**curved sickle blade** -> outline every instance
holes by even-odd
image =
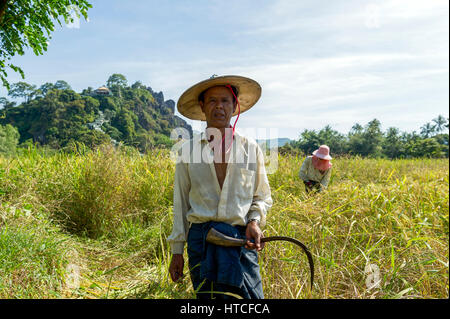
[[[301,247],[307,256],[309,264],[311,277],[310,276],[310,281],[311,291],[313,287],[314,275],[314,264],[313,260],[312,255],[308,249],[303,243],[296,239],[290,237],[282,236],[270,236],[272,237],[267,237],[261,238],[262,243],[263,242],[278,241],[287,241],[295,244]]]
[[[225,235],[221,233],[213,228],[211,228],[208,232],[206,239],[207,242],[217,245],[229,247],[234,246],[244,246],[246,243],[246,239],[242,239],[234,238]],[[311,276],[311,291],[313,287],[314,273],[314,265],[312,255],[306,246],[298,240],[296,239],[284,236],[272,236],[270,237],[265,237],[261,238],[261,242],[280,241],[287,241],[295,244],[301,247],[307,256],[309,263],[310,270]]]

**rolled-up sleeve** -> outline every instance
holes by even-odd
[[[248,220],[255,219],[259,221],[261,227],[264,227],[266,221],[266,217],[268,210],[272,207],[273,201],[271,195],[270,187],[265,168],[264,160],[264,156],[260,148],[257,146],[257,167],[255,181],[255,185],[252,204],[247,215]]]
[[[186,213],[190,210],[189,195],[191,185],[189,176],[188,165],[180,160],[176,165],[174,181],[173,208],[173,227],[172,232],[167,239],[171,246],[172,254],[183,254],[184,247],[188,230],[188,223],[186,217]]]

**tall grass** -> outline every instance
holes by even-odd
[[[306,258],[288,248],[268,249],[263,256],[263,269],[269,269],[274,272],[265,277],[265,287],[272,287],[276,292],[273,297],[295,298],[299,297],[330,298],[448,298],[448,160],[401,160],[395,161],[368,159],[343,159],[334,161],[333,176],[329,191],[311,196],[307,196],[297,178],[299,159],[288,157],[280,159],[283,168],[269,178],[272,186],[274,203],[268,222],[267,235],[284,234],[299,238],[310,247],[317,263],[317,285],[311,293],[307,288],[306,281],[307,275]],[[366,267],[373,264],[380,269],[380,284],[370,290],[366,282],[371,273],[367,272]],[[280,249],[292,263],[286,263],[281,256],[272,252]]]
[[[174,164],[170,161],[168,151],[155,151],[145,155],[132,151],[119,151],[108,147],[94,151],[85,151],[78,155],[61,153],[45,154],[33,148],[14,158],[0,158],[0,298],[192,298],[193,294],[187,270],[182,282],[175,284],[170,281],[168,274],[170,254],[166,239],[171,229]],[[274,205],[268,215],[265,235],[283,235],[298,238],[310,248],[316,264],[315,288],[310,292],[307,260],[300,249],[287,243],[268,243],[260,256],[265,298],[448,298],[448,241],[449,237],[448,182],[448,159],[400,160],[395,161],[357,158],[333,160],[333,173],[329,190],[309,197],[297,175],[303,158],[279,155],[279,169],[269,176]],[[375,268],[379,269],[379,283],[372,287],[369,282]]]

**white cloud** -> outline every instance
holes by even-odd
[[[304,129],[319,129],[328,124],[345,132],[356,122],[364,124],[376,117],[385,126],[396,126],[403,130],[416,129],[439,114],[448,115],[448,64],[449,52],[448,29],[448,1],[397,0],[357,1],[311,1],[283,0],[262,2],[230,0],[226,2],[210,1],[189,6],[165,4],[161,11],[144,14],[148,8],[147,2],[136,1],[134,5],[124,5],[120,2],[113,2],[114,10],[127,13],[117,17],[118,21],[96,17],[95,21],[108,21],[106,35],[111,36],[98,51],[90,53],[72,74],[72,78],[87,87],[96,85],[88,81],[104,82],[110,73],[123,73],[131,82],[138,80],[158,91],[163,91],[166,99],[176,100],[186,88],[214,74],[238,74],[254,78],[262,85],[263,95],[259,103],[239,119],[240,127],[280,127],[280,133],[289,132],[289,137],[295,137]],[[62,73],[58,70],[51,74],[49,61],[36,73],[43,78]],[[133,21],[118,20],[124,16],[133,17]],[[70,73],[66,73],[68,82],[72,83]],[[91,34],[106,32],[92,29]],[[90,29],[98,24],[89,23]],[[146,20],[139,19],[141,13]]]
[[[197,82],[209,77],[212,69],[216,74],[238,74],[254,78],[262,85],[263,91],[261,99],[255,107],[240,118],[238,127],[280,127],[280,134],[287,134],[292,138],[304,129],[319,129],[328,124],[345,133],[355,122],[366,123],[374,118],[389,126],[389,118],[395,117],[399,123],[406,106],[412,112],[419,112],[421,100],[415,95],[435,85],[433,77],[448,79],[448,66],[428,62],[436,56],[420,56],[404,53],[381,53],[352,55],[318,58],[302,58],[282,63],[262,63],[245,67],[233,60],[226,60],[219,64],[213,60],[200,60],[187,64],[127,63],[125,68],[130,72],[134,68],[139,69],[143,83],[150,83],[155,90],[163,90],[166,98],[177,100],[184,90]],[[430,119],[419,116],[413,128],[416,129]],[[432,118],[443,111],[437,109]],[[405,120],[407,126],[412,122]]]

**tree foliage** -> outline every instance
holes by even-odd
[[[10,88],[7,94],[13,98],[24,98],[27,102],[37,93],[36,88],[36,86],[28,84],[29,83],[23,82],[18,82],[13,84]]]
[[[17,145],[19,140],[19,133],[17,129],[8,123],[7,125],[3,126],[4,125],[0,125],[0,154],[13,155],[15,154]]]
[[[47,50],[48,42],[51,38],[51,34],[55,29],[55,21],[61,26],[63,22],[68,23],[73,23],[74,18],[78,19],[81,15],[87,20],[87,10],[92,7],[86,0],[60,0],[56,1],[52,0],[0,0],[0,78],[4,86],[9,89],[9,83],[7,80],[7,69],[10,68],[14,71],[19,72],[24,79],[24,73],[21,68],[9,62],[11,58],[17,55],[24,55],[25,49],[30,48],[37,55],[42,55]]]
[[[125,76],[121,74],[114,74],[110,76],[107,81],[107,87],[111,89],[112,88],[116,86],[122,87],[122,88],[127,86],[127,80]]]
[[[421,127],[421,134],[413,133],[401,132],[398,128],[392,127],[388,128],[386,132],[382,132],[381,127],[381,123],[376,119],[369,122],[364,127],[358,123],[354,124],[352,128],[347,135],[342,134],[334,130],[328,125],[319,131],[313,130],[304,130],[300,135],[299,139],[290,143],[282,148],[280,152],[301,152],[305,154],[310,154],[321,145],[325,144],[330,146],[332,154],[337,155],[343,155],[347,154],[368,157],[384,157],[393,159],[398,158],[433,157],[449,157],[449,145],[448,120],[441,115]]]
[[[117,84],[116,79],[125,79],[123,75],[115,74],[107,81],[114,83],[113,87],[120,87],[120,91],[113,91],[112,95],[98,95],[92,88],[84,89],[81,94],[73,91],[67,82],[60,80],[55,83],[46,83],[38,87],[23,82],[11,84],[10,96],[17,97],[25,97],[25,102],[15,107],[4,107],[0,114],[0,124],[10,124],[16,127],[20,133],[20,143],[36,143],[58,149],[70,147],[76,143],[82,142],[89,147],[94,147],[103,143],[120,143],[136,147],[143,151],[158,145],[166,146],[171,145],[170,134],[172,129],[176,127],[184,127],[192,133],[191,127],[183,120],[173,114],[174,101],[165,101],[162,92],[158,93],[138,82],[130,87],[124,82]],[[7,98],[1,98],[0,102],[4,105],[11,105]],[[153,97],[158,95],[158,100]]]

